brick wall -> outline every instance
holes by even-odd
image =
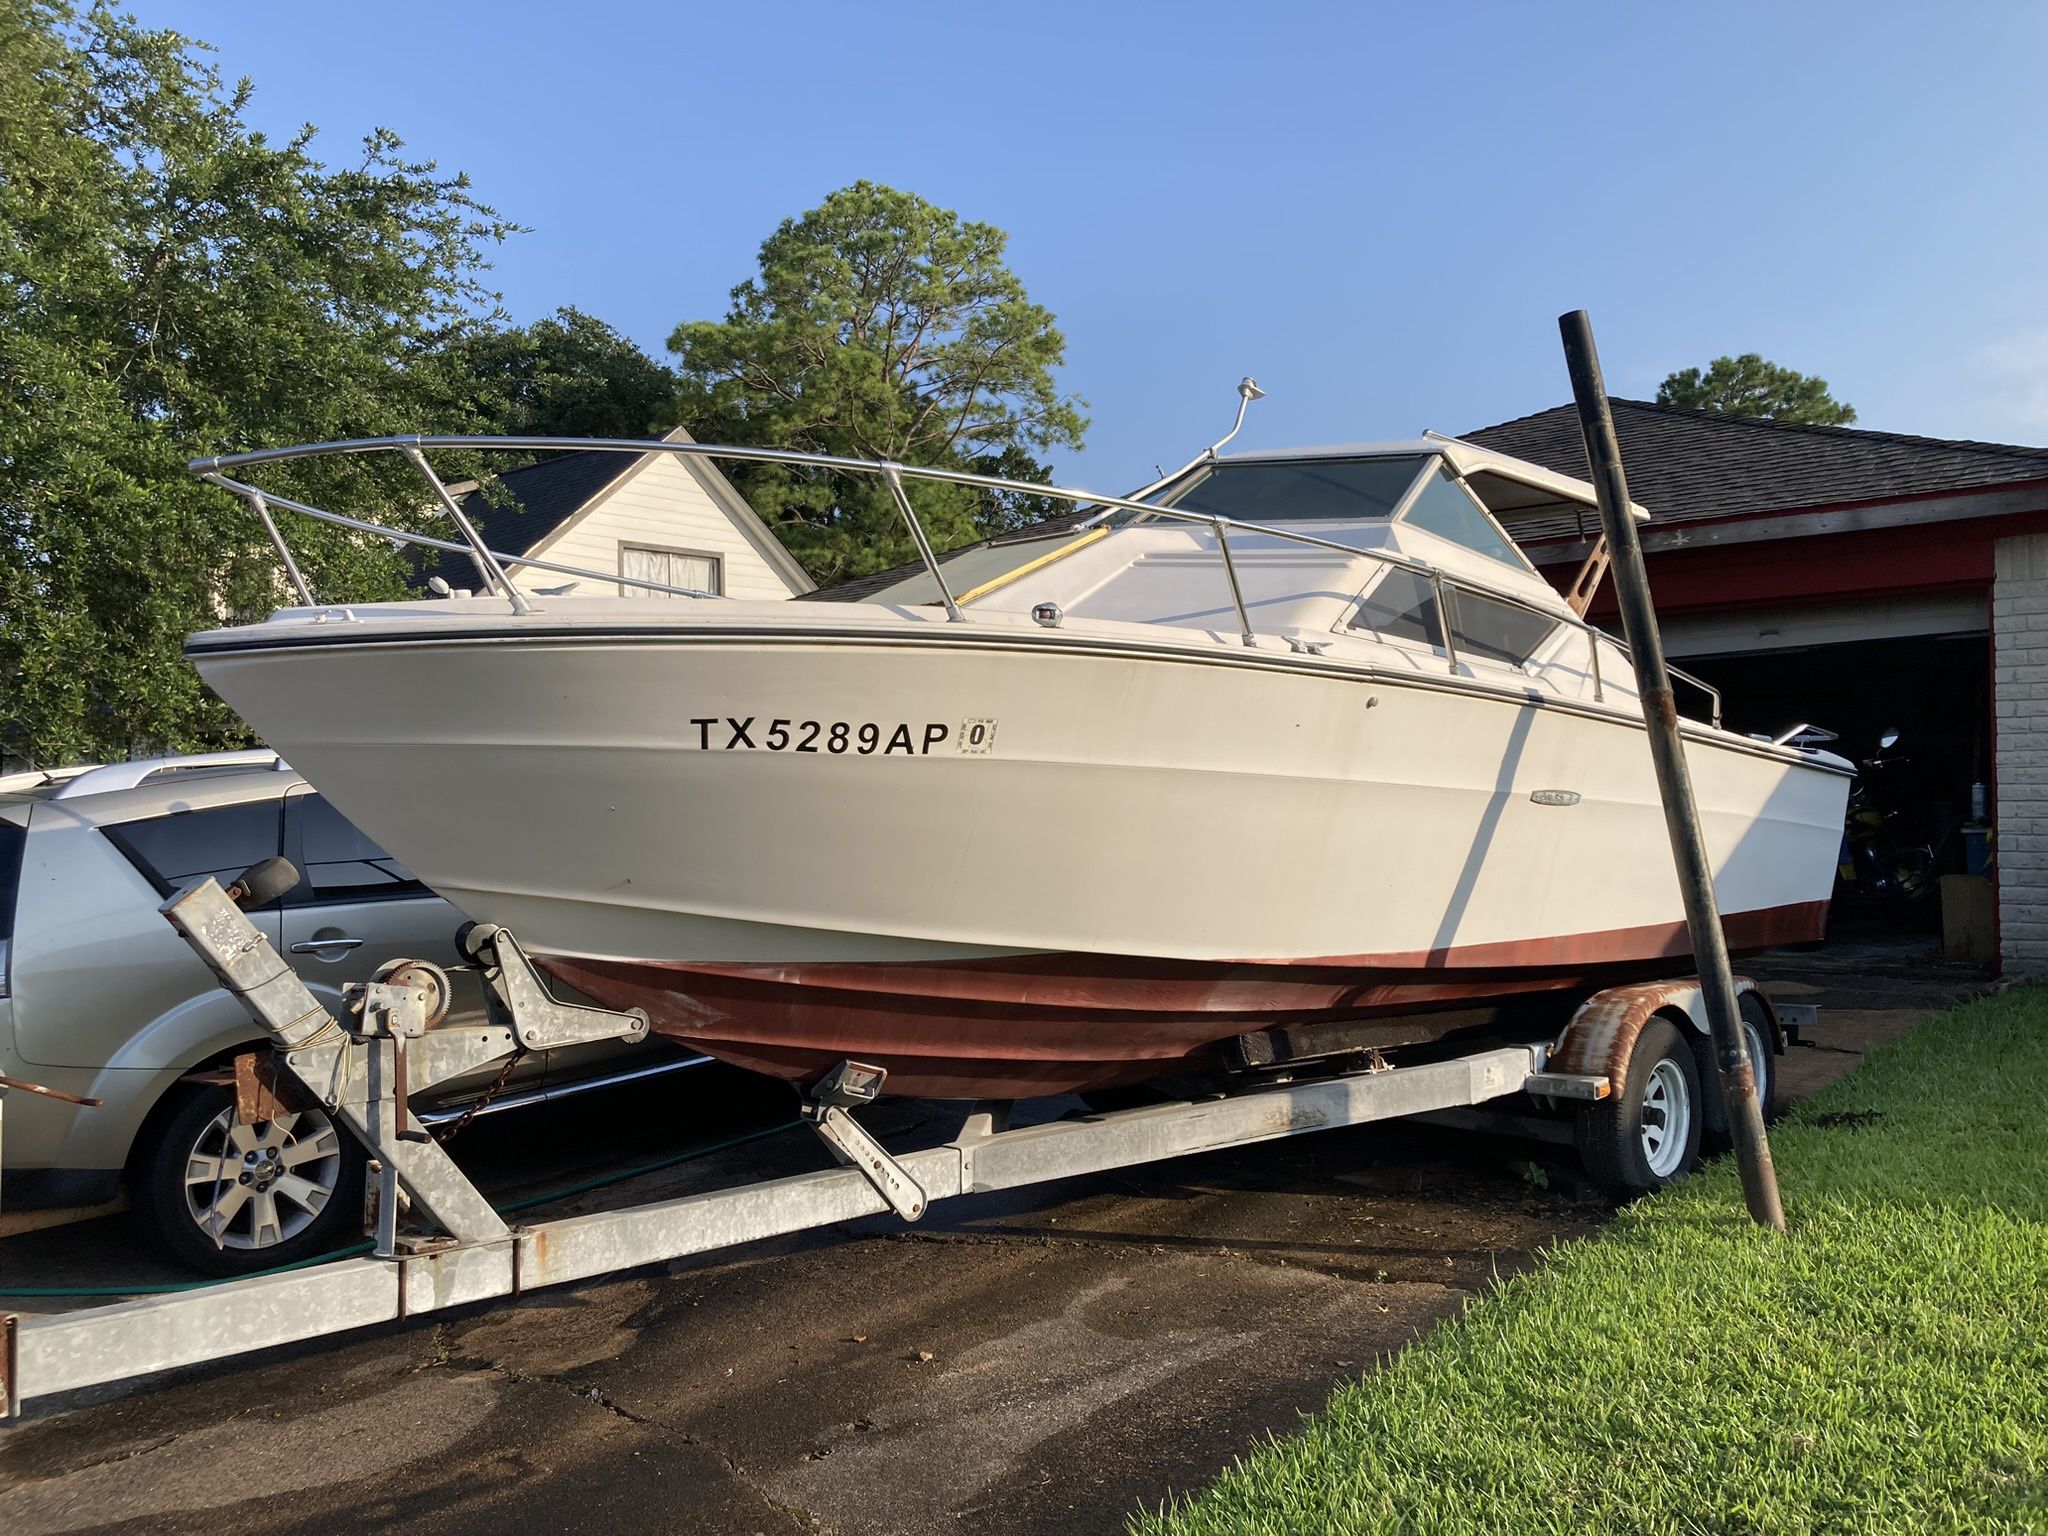
[[[1996,543],[1993,618],[1996,708],[1997,842],[2001,960],[2006,975],[2048,980],[2048,533],[2006,538]]]

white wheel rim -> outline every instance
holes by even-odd
[[[207,1239],[226,1249],[257,1251],[291,1240],[311,1225],[333,1196],[342,1174],[342,1149],[338,1133],[324,1112],[308,1110],[251,1126],[241,1122],[231,1104],[203,1126],[187,1155],[182,1181],[188,1214]]]
[[[1759,1104],[1765,1101],[1769,1067],[1769,1050],[1761,1031],[1753,1022],[1743,1019],[1745,1038]]]
[[[1652,1067],[1641,1105],[1641,1144],[1650,1173],[1661,1180],[1678,1172],[1687,1152],[1693,1111],[1692,1098],[1682,1070],[1675,1059],[1667,1056]]]

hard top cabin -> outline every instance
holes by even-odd
[[[952,597],[967,612],[1034,614],[1041,623],[1118,622],[1210,631],[1218,637],[1274,636],[1302,654],[1345,656],[1422,671],[1537,682],[1571,698],[1599,693],[1591,633],[1570,602],[1539,575],[1507,531],[1516,519],[1568,512],[1597,516],[1590,487],[1531,464],[1432,436],[1410,442],[1224,455],[1204,459],[1115,508],[1069,515],[953,555],[940,566]],[[915,607],[940,598],[932,572],[922,569],[859,594],[859,601]],[[1607,689],[1627,679],[1619,651],[1604,660]]]

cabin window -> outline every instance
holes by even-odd
[[[1429,479],[1403,517],[1403,521],[1495,560],[1529,569],[1525,558],[1476,501],[1440,469]]]
[[[1556,627],[1556,619],[1461,588],[1445,581],[1444,606],[1449,612],[1451,633],[1460,661],[1482,658],[1519,667],[1531,657]],[[1349,621],[1350,628],[1368,630],[1380,638],[1407,641],[1444,650],[1443,625],[1434,582],[1425,574],[1393,566],[1360,600]]]
[[[1351,628],[1369,630],[1381,639],[1397,639],[1442,648],[1443,639],[1434,583],[1421,573],[1393,566],[1361,599],[1349,622]]]
[[[622,544],[620,548],[620,574],[628,578],[717,595],[722,594],[722,560],[715,554],[657,547]],[[628,596],[660,597],[673,595],[639,587],[621,586],[621,593]]]
[[[1556,620],[1516,606],[1446,585],[1446,603],[1450,610],[1452,632],[1460,658],[1479,656],[1516,666],[1524,665],[1556,627]]]
[[[1161,496],[1162,503],[1176,509],[1209,514],[1251,523],[1346,522],[1387,519],[1414,481],[1425,460],[1417,455],[1352,460],[1314,459],[1291,462],[1227,462],[1207,469]]]

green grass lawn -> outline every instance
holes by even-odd
[[[1343,1387],[1297,1436],[1264,1444],[1189,1504],[1132,1521],[1143,1536],[1325,1532],[2048,1532],[2048,989],[1972,1002],[1886,1048],[1775,1127],[1771,1137],[1792,1231],[1782,1238],[1749,1225],[1730,1161],[1627,1209],[1597,1238],[1568,1246],[1479,1301],[1366,1379]]]

